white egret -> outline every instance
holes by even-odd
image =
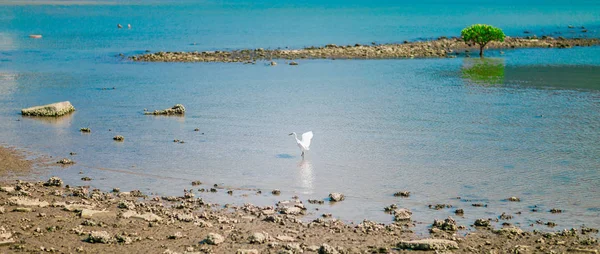
[[[313,137],[313,133],[314,132],[310,131],[302,134],[302,140],[299,140],[296,133],[294,132],[293,132],[288,135],[294,135],[298,146],[299,146],[302,151],[302,152],[301,156],[304,157],[305,151],[308,151]]]

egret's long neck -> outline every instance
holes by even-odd
[[[294,131],[293,134],[295,138],[299,143],[300,141],[298,138],[296,133]]]

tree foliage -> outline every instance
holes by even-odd
[[[496,41],[503,42],[505,37],[504,32],[499,28],[494,27],[490,25],[480,24],[475,24],[466,28],[461,31],[461,36],[465,42],[468,42],[478,44],[480,47],[480,56],[483,57],[483,49],[488,43],[492,41]]]

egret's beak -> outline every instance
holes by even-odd
[[[289,134],[290,136],[294,134],[292,133]]]

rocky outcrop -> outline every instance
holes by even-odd
[[[56,117],[64,115],[76,111],[72,104],[68,101],[63,101],[65,102],[60,102],[46,105],[30,107],[31,108],[25,108],[21,110],[22,115],[29,116],[49,116]]]
[[[183,115],[185,112],[185,107],[181,104],[177,104],[172,107],[167,109],[161,110],[156,110],[152,112],[146,112],[143,114],[148,115]]]
[[[407,42],[400,44],[363,45],[359,44],[344,46],[340,46],[332,44],[322,47],[309,47],[302,49],[277,49],[271,50],[262,48],[227,51],[182,52],[161,52],[145,54],[129,58],[134,61],[159,62],[234,62],[245,63],[259,61],[270,61],[274,59],[383,59],[400,58],[437,58],[454,57],[458,55],[469,55],[469,51],[478,50],[476,46],[465,43],[462,39],[457,37],[451,38],[442,37],[435,40],[425,41]],[[516,37],[507,37],[504,42],[491,42],[485,48],[492,49],[531,48],[570,48],[576,46],[591,46],[600,44],[600,39],[594,38],[556,38],[545,36],[539,38],[531,36],[522,38]],[[298,65],[293,60],[289,65]]]

